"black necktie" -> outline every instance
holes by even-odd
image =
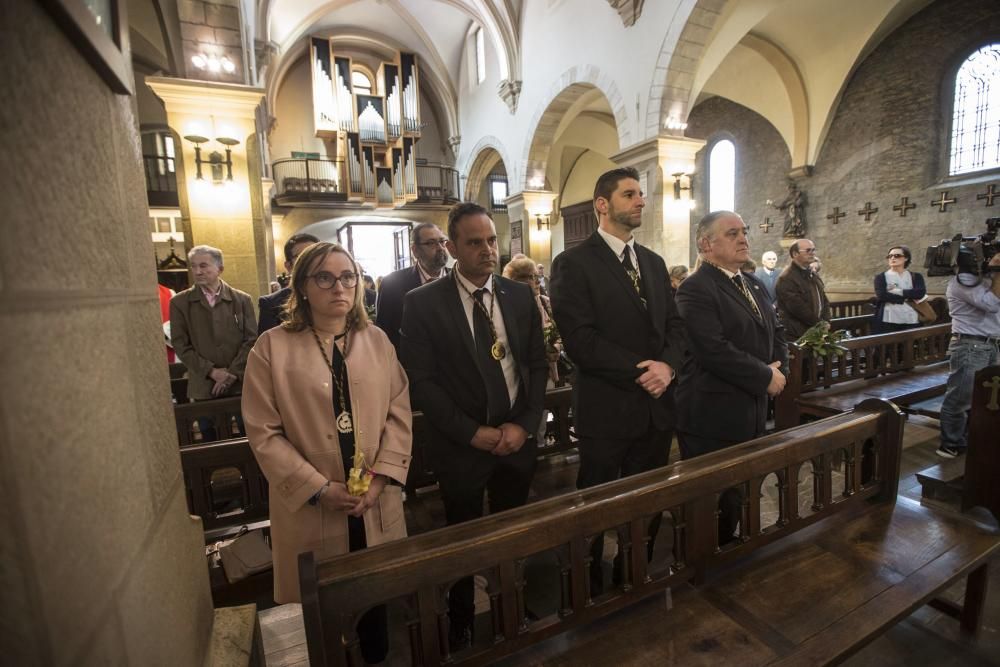
[[[749,303],[754,313],[758,319],[762,319],[762,316],[756,302],[748,288],[743,280],[741,275],[735,274],[732,279],[737,288]]]
[[[477,354],[477,362],[484,377],[488,403],[487,423],[492,426],[500,425],[510,410],[510,398],[505,377],[499,360],[493,358],[491,351],[494,341],[489,319],[487,315],[489,311],[484,304],[485,288],[474,291],[473,318],[474,331]]]
[[[628,276],[632,283],[644,306],[645,306],[645,300],[642,296],[642,283],[641,278],[631,259],[631,253],[627,245],[625,248],[622,264],[625,269]]]

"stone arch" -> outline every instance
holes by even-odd
[[[708,40],[716,23],[731,0],[682,0],[678,6],[661,45],[647,104],[645,131],[646,138],[657,136],[669,118],[674,118],[685,123],[692,105],[691,96],[695,73],[704,53]]]
[[[629,146],[633,141],[624,99],[614,81],[597,67],[590,65],[580,65],[568,69],[552,85],[547,94],[542,97],[549,101],[539,105],[528,127],[534,128],[522,154],[523,174],[518,174],[518,180],[511,179],[512,187],[529,188],[529,181],[545,174],[551,146],[555,138],[555,133],[566,112],[584,93],[595,88],[603,94],[613,112],[619,141],[619,149]],[[509,177],[511,175],[510,164],[507,164]]]
[[[479,189],[490,170],[498,160],[502,162],[508,174],[509,183],[515,181],[511,169],[512,164],[506,150],[501,142],[495,136],[487,135],[479,141],[469,154],[468,168],[464,170],[466,175],[465,191],[463,195],[463,201],[475,201],[479,193]]]

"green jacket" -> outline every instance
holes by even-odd
[[[170,301],[170,319],[171,343],[177,355],[188,369],[188,395],[194,400],[212,399],[211,391],[215,383],[208,375],[215,368],[223,368],[239,378],[223,395],[237,395],[241,393],[243,377],[248,355],[257,337],[257,324],[251,297],[246,293],[233,288],[223,281],[219,296],[214,307],[210,307],[200,287],[196,285],[175,295]]]

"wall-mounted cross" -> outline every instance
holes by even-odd
[[[865,207],[857,211],[858,216],[864,216],[866,222],[870,222],[871,216],[878,212],[879,208],[872,208],[871,202],[866,202]]]
[[[992,390],[986,407],[991,411],[997,411],[1000,407],[1000,403],[998,403],[998,391],[1000,391],[1000,376],[993,376],[991,382],[983,382],[982,386],[987,389],[991,389]]]
[[[933,206],[939,206],[939,212],[947,212],[947,206],[957,201],[957,198],[947,199],[948,191],[945,191],[941,193],[939,200],[933,200],[929,203]]]
[[[840,218],[846,217],[846,213],[840,211],[839,207],[834,207],[832,213],[826,215],[826,219],[833,220],[833,224],[838,224]]]
[[[768,233],[770,227],[775,226],[770,221],[770,217],[765,217],[765,221],[757,226],[765,232],[763,233]]]
[[[993,199],[1000,197],[1000,192],[995,192],[995,184],[988,184],[987,190],[985,194],[978,194],[976,198],[978,202],[978,200],[986,199],[986,207],[993,206]]]
[[[916,204],[908,204],[908,197],[902,197],[900,205],[894,205],[892,210],[900,212],[900,217],[906,217],[908,209],[913,209],[917,208]]]

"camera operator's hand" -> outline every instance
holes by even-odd
[[[991,290],[995,296],[1000,297],[1000,274],[995,270],[992,279],[992,283]],[[1000,268],[1000,253],[996,253],[991,259],[987,266]]]

